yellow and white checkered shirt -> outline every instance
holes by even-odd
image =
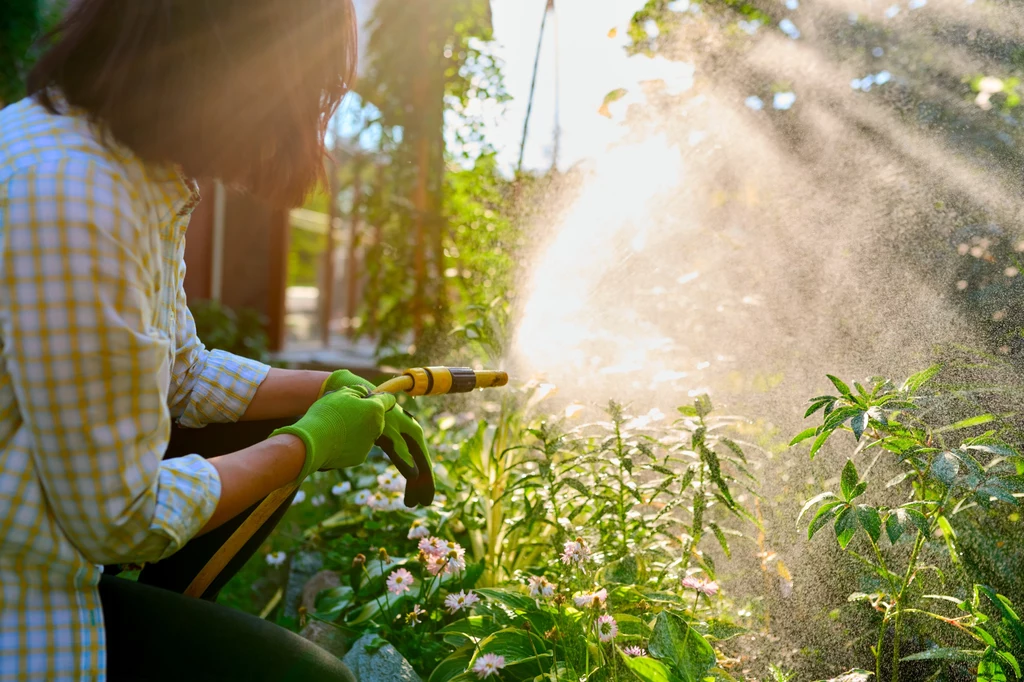
[[[158,561],[180,549],[210,519],[219,498],[220,482],[215,469],[198,455],[161,462],[169,439],[172,417],[188,428],[239,419],[269,368],[227,353],[206,350],[197,337],[183,292],[185,227],[198,195],[173,169],[148,167],[123,148],[102,144],[94,127],[81,114],[53,115],[28,98],[0,111],[0,682],[104,680],[106,667],[103,622],[97,586],[103,564]]]

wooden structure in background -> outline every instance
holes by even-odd
[[[186,237],[185,259],[187,266],[185,289],[189,300],[211,299],[231,308],[250,308],[265,314],[271,350],[280,350],[283,343],[289,224],[289,211],[270,208],[245,195],[223,188],[212,182],[200,184],[202,199],[193,213]]]

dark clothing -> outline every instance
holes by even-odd
[[[289,507],[285,502],[235,556],[199,600],[181,594],[204,565],[258,504],[216,529],[187,543],[180,551],[162,561],[143,567],[137,583],[115,577],[119,567],[107,567],[99,585],[105,624],[109,682],[229,682],[233,680],[278,682],[334,680],[353,681],[352,673],[335,656],[287,630],[257,617],[213,603],[219,591],[259,548]],[[165,459],[196,453],[208,458],[243,449],[266,439],[273,430],[293,420],[213,424],[203,429],[174,428]]]

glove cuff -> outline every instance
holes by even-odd
[[[300,483],[307,477],[317,469],[316,465],[317,459],[314,444],[314,440],[308,432],[296,424],[294,424],[274,430],[269,437],[285,434],[297,437],[304,443],[305,449],[305,460],[301,472],[296,480]]]

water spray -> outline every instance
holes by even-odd
[[[508,377],[507,372],[494,370],[477,370],[461,367],[424,367],[408,369],[401,375],[385,381],[374,390],[372,394],[405,393],[413,397],[443,395],[451,393],[467,393],[479,388],[495,388],[507,385]],[[253,535],[302,484],[301,479],[277,489],[265,498],[231,535],[196,576],[185,591],[188,596],[201,597],[208,587]],[[387,453],[392,462],[409,481],[419,477],[421,467],[429,466],[424,458],[410,466],[393,453]]]

